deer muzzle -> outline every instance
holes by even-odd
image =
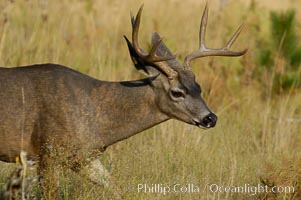
[[[218,117],[213,113],[211,111],[209,114],[204,117],[200,120],[197,120],[193,119],[193,121],[194,125],[195,125],[202,128],[211,128],[215,127]]]

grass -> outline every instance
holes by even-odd
[[[233,49],[249,48],[249,52],[242,58],[205,58],[193,62],[193,69],[204,90],[204,96],[210,107],[220,116],[216,128],[205,131],[174,120],[169,121],[110,147],[100,159],[112,173],[112,183],[110,188],[99,189],[82,178],[74,176],[68,171],[61,180],[63,199],[269,199],[301,199],[301,161],[301,124],[298,120],[301,116],[301,90],[291,90],[284,94],[278,95],[271,94],[272,82],[266,79],[266,83],[261,83],[254,77],[255,57],[256,42],[261,38],[269,37],[268,33],[270,4],[273,10],[295,7],[298,23],[300,24],[300,9],[295,1],[273,1],[265,0],[255,3],[253,10],[249,1],[216,1],[209,1],[210,8],[207,35],[208,45],[217,47],[223,45],[240,23],[245,21],[246,27]],[[122,35],[130,35],[131,30],[129,16],[129,10],[137,11],[142,2],[131,0],[126,2],[105,0],[89,1],[54,1],[0,1],[0,66],[14,66],[48,62],[64,64],[99,79],[114,81],[137,79],[141,77],[132,65]],[[144,0],[145,4],[141,22],[140,41],[142,47],[148,48],[152,31],[158,31],[172,51],[177,52],[180,59],[196,48],[199,22],[205,1],[157,1]],[[266,184],[271,186],[295,186],[295,193],[262,193],[258,194],[227,192],[210,192],[209,188],[211,184],[235,186]],[[175,182],[182,185],[193,184],[198,185],[202,191],[194,193],[172,193],[166,194],[137,192],[138,184],[154,184],[173,185]],[[4,184],[13,169],[13,164],[0,163],[0,187]],[[281,65],[281,59],[275,58],[275,66]],[[300,36],[301,30],[297,29]]]

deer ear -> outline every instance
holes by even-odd
[[[165,42],[161,41],[157,49],[156,54],[157,55],[161,57],[167,56],[168,57],[173,57],[174,55],[172,53],[167,47],[164,43]],[[157,32],[154,32],[152,35],[152,42],[151,40],[152,46],[157,42],[162,39]]]
[[[176,71],[182,70],[181,69],[181,65],[176,58],[176,57],[168,48],[164,43],[165,42],[161,41],[157,49],[156,54],[157,56],[162,57],[175,57],[175,59],[170,59],[172,60],[163,61],[165,62],[172,68]],[[154,45],[157,41],[162,40],[160,36],[157,32],[154,32],[152,36],[152,45]]]
[[[156,76],[160,73],[155,67],[146,65],[145,64],[141,59],[137,53],[136,53],[132,44],[125,35],[124,37],[125,39],[127,44],[132,61],[133,62],[135,67],[139,72],[143,73],[143,74],[151,77]]]

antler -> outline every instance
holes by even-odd
[[[136,16],[136,19],[131,13],[132,33],[132,45],[134,50],[143,62],[152,63],[159,62],[155,65],[159,68],[170,78],[174,77],[177,73],[172,69],[164,64],[160,63],[161,61],[165,61],[175,59],[175,56],[172,56],[160,57],[156,55],[156,50],[157,52],[158,47],[162,41],[162,39],[158,40],[152,47],[149,53],[147,53],[142,49],[139,47],[138,40],[138,35],[140,23],[141,14],[143,9],[143,4],[142,4]],[[125,36],[126,41],[128,42],[128,40]]]
[[[246,53],[248,49],[246,49],[242,51],[230,51],[230,49],[232,45],[235,41],[243,28],[243,24],[242,24],[227,43],[225,47],[216,49],[211,48],[207,48],[205,44],[205,38],[206,28],[208,16],[208,9],[207,2],[206,4],[201,21],[200,27],[199,38],[199,49],[186,56],[184,62],[184,67],[185,71],[190,69],[190,65],[189,64],[191,60],[202,57],[211,56],[240,56]]]

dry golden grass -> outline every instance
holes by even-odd
[[[300,199],[301,123],[293,119],[301,118],[301,91],[293,91],[280,96],[270,95],[270,81],[263,85],[253,78],[256,67],[254,49],[259,38],[269,37],[269,10],[297,9],[297,20],[300,25],[301,13],[296,1],[267,0],[259,1],[210,0],[209,4],[210,8],[207,35],[208,45],[217,47],[223,45],[240,23],[245,22],[246,27],[233,49],[249,48],[249,52],[242,58],[205,58],[193,62],[193,69],[204,90],[204,96],[209,105],[219,116],[217,127],[211,130],[204,131],[174,120],[167,122],[131,138],[109,147],[101,159],[112,174],[112,182],[110,188],[98,188],[82,178],[73,176],[67,171],[61,182],[63,199],[260,199],[267,198],[266,194],[252,195],[248,193],[209,192],[208,185],[215,184],[227,186],[256,185],[263,182],[281,186],[295,186],[295,193],[289,194],[279,193],[275,195],[270,194],[268,198],[285,199]],[[8,1],[2,0],[0,4],[0,66],[13,66],[47,62],[58,63],[74,68],[99,79],[114,81],[137,79],[141,77],[132,66],[123,37],[131,32],[129,13],[131,8],[135,13],[143,1],[79,0],[69,1],[65,0],[41,1]],[[198,46],[198,27],[205,1],[185,0],[152,1],[146,0],[141,22],[140,41],[142,47],[148,48],[152,31],[158,31],[170,49],[178,54],[180,61],[187,54]],[[198,193],[173,193],[164,195],[157,193],[137,193],[138,183],[155,184],[198,184],[202,191]],[[0,187],[5,183],[13,165],[0,163]],[[250,8],[252,1],[256,3],[254,11]],[[297,28],[299,35],[301,30]]]

